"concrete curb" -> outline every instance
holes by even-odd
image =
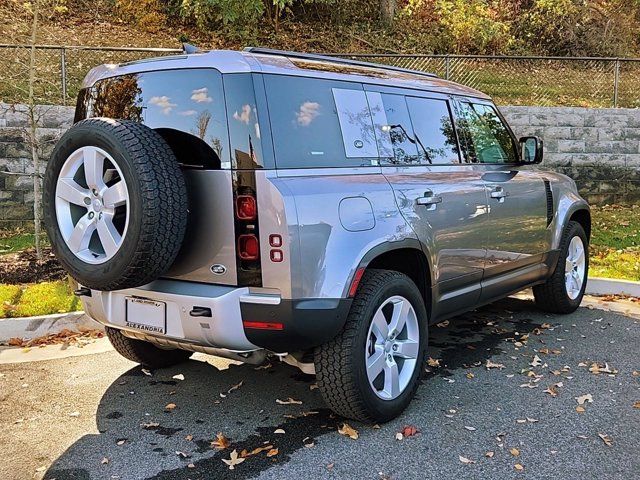
[[[594,277],[589,277],[587,283],[585,294],[596,295],[626,295],[636,297],[640,297],[640,282]]]
[[[89,317],[84,312],[80,311],[61,314],[56,314],[40,316],[16,318],[0,319],[0,343],[5,343],[11,338],[32,339],[52,334],[56,334],[65,329],[73,331],[80,331],[100,329],[105,329],[102,325]]]

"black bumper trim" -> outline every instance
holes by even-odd
[[[245,334],[249,341],[255,345],[279,353],[306,350],[326,343],[334,337],[342,330],[353,299],[321,299],[282,300],[278,305],[247,303],[240,302],[241,316],[243,321],[254,322],[275,322],[284,324],[282,330],[268,330],[248,328],[244,328]]]

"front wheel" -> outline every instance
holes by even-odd
[[[588,250],[588,241],[584,229],[578,222],[570,221],[564,231],[560,243],[560,254],[554,273],[544,284],[534,287],[533,291],[536,303],[539,308],[552,313],[571,313],[578,308],[584,295],[587,280],[589,263]]]
[[[412,280],[402,273],[385,270],[367,270],[364,275],[352,304],[344,329],[340,334],[328,343],[317,348],[314,359],[319,388],[324,399],[331,409],[343,416],[366,422],[386,422],[398,416],[410,402],[416,390],[427,347],[427,314],[422,295]]]

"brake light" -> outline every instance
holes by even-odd
[[[257,260],[259,257],[259,243],[256,235],[252,234],[243,234],[238,237],[238,253],[239,257],[243,260]]]
[[[254,197],[250,195],[238,195],[236,199],[236,214],[238,219],[243,220],[254,220],[257,215],[257,206],[256,201]]]

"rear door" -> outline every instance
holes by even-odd
[[[483,170],[482,178],[487,192],[489,212],[487,254],[482,299],[489,300],[499,297],[537,279],[541,274],[540,262],[547,249],[547,198],[542,177],[528,167],[517,165],[518,155],[515,139],[496,109],[491,103],[477,100],[462,100],[457,103],[458,120],[465,160]]]
[[[451,113],[450,99],[446,96],[433,94],[423,96],[417,91],[415,96],[393,89],[368,86],[367,94],[378,138],[388,145],[386,149],[379,146],[383,173],[392,186],[400,210],[419,238],[430,261],[434,279],[434,318],[464,310],[478,301],[486,251],[487,198],[481,171],[460,162],[459,145]]]

